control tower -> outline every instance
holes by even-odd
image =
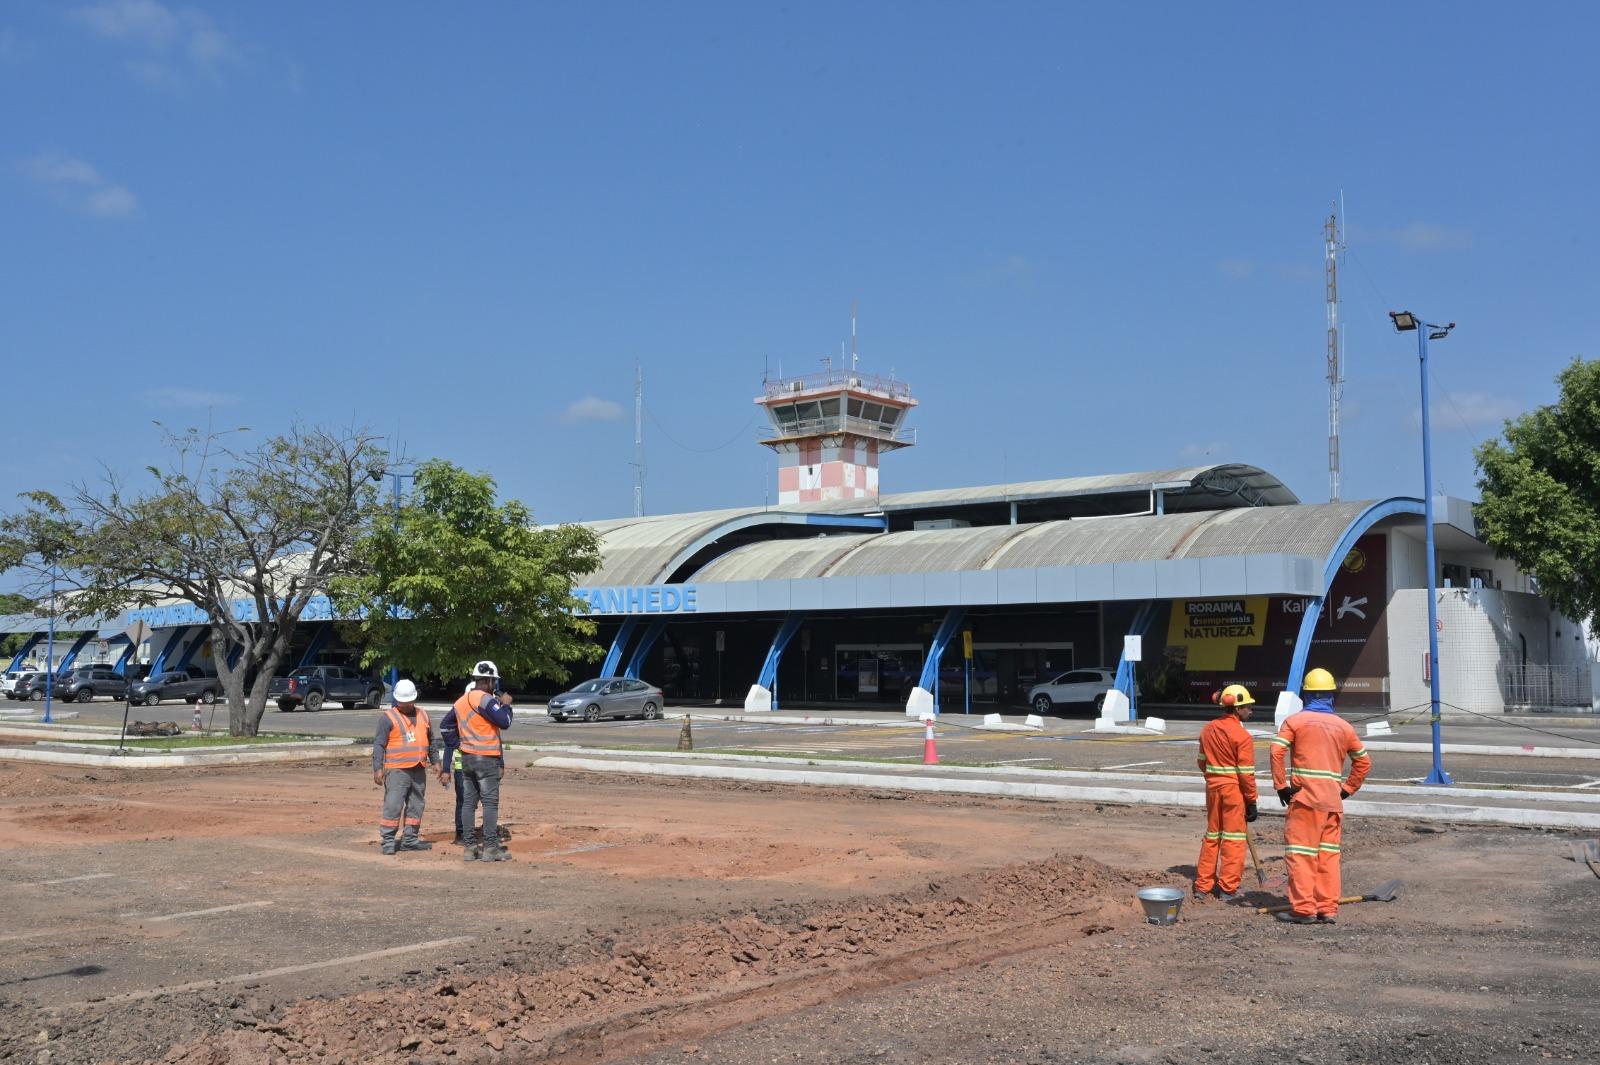
[[[779,454],[779,504],[872,498],[879,494],[879,456],[884,452],[915,445],[915,431],[902,428],[907,412],[916,405],[907,383],[864,373],[852,367],[802,376],[764,380],[764,393],[754,401],[765,408],[771,424],[760,441]]]

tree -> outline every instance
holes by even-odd
[[[1594,623],[1600,613],[1600,362],[1576,359],[1556,377],[1561,387],[1559,401],[1506,422],[1502,439],[1491,440],[1476,448],[1482,502],[1476,512],[1479,534],[1498,554],[1510,559],[1537,579],[1541,593],[1567,616]]]
[[[0,593],[0,616],[24,614],[32,614],[34,610],[33,601],[28,597],[12,593]],[[0,657],[10,658],[14,656],[28,640],[28,634],[16,633],[0,636]]]
[[[230,734],[255,735],[264,711],[271,679],[287,652],[295,627],[310,601],[351,568],[356,541],[381,508],[376,490],[388,457],[374,436],[363,430],[336,431],[298,427],[247,450],[234,450],[223,434],[190,430],[167,437],[174,456],[172,468],[147,467],[152,483],[136,491],[109,471],[98,485],[75,485],[66,501],[46,491],[25,494],[29,506],[0,520],[0,569],[21,569],[41,585],[58,563],[75,612],[108,614],[178,600],[203,610],[210,628],[215,661],[228,702]]]
[[[378,522],[357,547],[361,565],[355,576],[334,582],[335,599],[341,615],[362,617],[356,624],[366,644],[364,663],[390,665],[421,676],[465,677],[476,660],[492,657],[505,677],[567,679],[569,662],[598,660],[602,653],[592,639],[596,624],[581,614],[587,605],[570,594],[576,580],[598,568],[600,557],[597,535],[582,526],[534,527],[531,509],[515,500],[496,503],[496,484],[489,476],[472,474],[437,459],[417,466],[413,498],[388,522]]]

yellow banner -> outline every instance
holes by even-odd
[[[1269,597],[1260,596],[1237,599],[1207,600],[1178,600],[1173,603],[1167,640],[1168,646],[1188,646],[1187,669],[1191,671],[1227,671],[1235,669],[1238,649],[1245,646],[1260,646],[1263,641]]]

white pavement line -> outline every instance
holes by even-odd
[[[1517,746],[1443,743],[1440,750],[1442,754],[1486,755],[1520,757],[1560,758],[1600,761],[1600,747],[1590,748],[1537,747],[1529,745]],[[1432,748],[1430,744],[1422,742],[1368,741],[1363,744],[1368,751],[1403,753],[1431,754]]]
[[[1165,764],[1160,761],[1146,761],[1139,762],[1100,767],[1105,770],[1114,770]]]
[[[133,918],[150,923],[163,922],[187,918],[241,910],[271,906],[273,902],[269,900],[261,900],[169,914],[149,917],[140,917],[136,914],[121,914],[125,918]]]
[[[109,996],[94,1002],[82,1002],[69,1004],[62,1008],[79,1008],[89,1006],[103,1006],[147,999],[172,994],[179,994],[223,985],[242,983],[374,960],[420,951],[438,949],[471,941],[473,936],[454,937],[310,963],[161,987]]]
[[[547,756],[533,761],[535,767],[626,774],[710,778],[837,787],[854,787],[1069,801],[1203,807],[1207,799],[1202,791],[1161,791],[1130,788],[1074,786],[1013,781],[952,779],[948,777],[892,775],[888,773],[856,773],[810,770],[789,770],[574,758]],[[1346,814],[1412,819],[1554,827],[1600,828],[1600,813],[1542,810],[1523,807],[1488,807],[1431,803],[1389,803],[1349,800],[1344,803]]]
[[[1594,780],[1586,783],[1570,786],[1576,788],[1581,789],[1600,788],[1600,780]]]
[[[23,886],[46,886],[102,879],[113,878],[117,874],[107,873],[97,873],[47,880],[33,883]]]

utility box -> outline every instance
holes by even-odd
[[[914,521],[913,526],[914,531],[935,530],[942,530],[971,527],[971,523],[967,520],[948,518],[944,519],[930,519]]]

